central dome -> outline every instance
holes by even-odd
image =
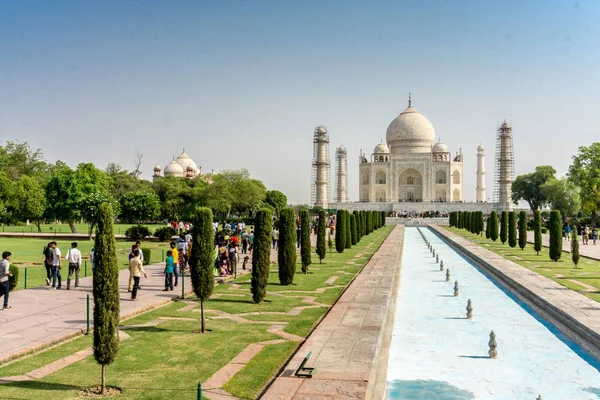
[[[393,153],[418,153],[431,152],[431,147],[435,140],[435,131],[431,122],[413,107],[409,96],[409,106],[392,121],[388,127],[386,134],[386,141],[391,148]]]

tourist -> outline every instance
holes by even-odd
[[[218,251],[219,273],[220,276],[226,276],[228,273],[228,252],[226,248],[224,242],[219,245]]]
[[[254,235],[254,231],[255,230],[251,229],[249,237],[249,252],[252,253],[253,247]]]
[[[245,229],[242,233],[242,253],[245,254],[246,254],[248,249],[249,243],[249,239],[250,237],[248,233],[247,233]]]
[[[128,286],[128,292],[132,294],[134,281],[133,276],[130,271]],[[133,245],[129,251],[128,256],[128,260],[131,260],[134,256],[135,249],[136,250],[138,250],[137,243]]]
[[[567,223],[565,227],[565,230],[567,241],[570,241],[570,238],[571,228],[570,224]]]
[[[52,257],[52,285],[51,290],[60,290],[62,281],[61,270],[62,266],[61,259],[61,250],[57,247],[57,243],[54,241],[50,243],[51,247]]]
[[[275,226],[272,231],[272,235],[273,249],[278,249],[279,232],[277,228]]]
[[[178,231],[179,235],[182,235],[184,232],[184,223],[183,221],[179,221],[178,226]]]
[[[136,301],[136,298],[139,285],[140,278],[142,273],[144,274],[145,278],[147,278],[147,274],[143,268],[143,263],[140,258],[140,250],[137,249],[133,251],[133,257],[129,261],[129,267],[130,275],[132,275],[134,280],[132,293],[131,298],[132,301]]]
[[[181,274],[185,271],[187,265],[188,255],[188,242],[185,240],[181,238],[180,237],[177,241],[177,247],[178,263]]]
[[[229,260],[229,273],[232,274],[237,270],[237,244],[233,242],[229,245],[228,253],[229,252],[228,256]]]
[[[300,221],[297,220],[296,223],[296,234],[297,244],[297,248],[300,248],[301,242],[301,228]]]
[[[10,286],[10,280],[9,278],[13,276],[10,272],[10,264],[11,252],[6,251],[2,253],[2,259],[0,262],[0,297],[4,296],[3,310],[7,310],[12,307],[8,305]]]
[[[95,266],[94,265],[94,248],[92,248],[89,254],[89,258],[92,270],[93,271]]]
[[[593,244],[596,245],[596,242],[598,238],[598,231],[596,227],[595,226],[592,230],[592,234]]]
[[[173,291],[173,272],[175,269],[175,262],[173,257],[173,253],[170,249],[168,252],[167,250],[167,257],[165,261],[166,265],[164,272],[165,276],[165,289],[162,291],[166,291],[170,290]]]
[[[588,228],[585,224],[582,228],[582,241],[584,245],[588,245],[589,233]]]
[[[69,262],[69,266],[67,284],[67,290],[70,290],[70,286],[71,278],[72,274],[75,273],[75,288],[79,287],[79,274],[81,266],[82,260],[81,252],[77,249],[78,243],[76,242],[71,242],[71,247],[64,258]]]
[[[175,242],[170,242],[170,245],[172,256],[174,260],[174,265],[177,266],[179,263],[179,255]],[[178,268],[176,266],[173,271],[174,277],[175,277],[175,281],[174,286],[177,287],[178,283],[178,276],[179,276],[178,272]]]
[[[52,274],[52,252],[51,243],[49,243],[45,246],[43,250],[44,260],[44,264],[46,271],[46,286],[50,286],[51,282]]]

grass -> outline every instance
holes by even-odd
[[[120,399],[195,399],[197,382],[204,382],[250,344],[282,337],[267,332],[269,324],[240,323],[227,319],[216,319],[217,311],[235,314],[254,312],[265,312],[244,316],[248,321],[275,321],[288,322],[284,331],[304,338],[329,308],[323,307],[304,309],[299,315],[267,314],[271,312],[289,312],[293,307],[309,306],[301,300],[305,297],[315,297],[318,302],[332,304],[344,289],[336,287],[317,294],[316,289],[329,286],[324,283],[335,274],[339,277],[334,284],[347,284],[353,276],[339,273],[341,267],[349,266],[342,271],[356,274],[391,231],[393,227],[385,227],[363,238],[360,244],[341,254],[328,255],[323,264],[313,263],[308,274],[302,274],[298,263],[298,272],[295,276],[295,285],[282,287],[278,282],[276,265],[272,268],[268,288],[267,302],[258,305],[251,303],[249,276],[241,277],[231,283],[215,286],[215,293],[223,295],[206,302],[207,327],[211,332],[203,335],[193,332],[199,329],[199,307],[186,311],[181,311],[189,302],[175,302],[121,322],[130,338],[121,343],[116,361],[108,367],[108,384],[123,389]],[[100,367],[91,356],[83,360],[39,380],[0,385],[0,398],[23,399],[43,399],[47,398],[78,399],[80,389],[99,384]],[[288,341],[280,344],[268,345],[240,371],[222,387],[239,398],[255,398],[298,346],[297,342]],[[24,374],[90,346],[92,337],[81,337],[0,367],[0,377]],[[182,317],[194,320],[167,320],[155,326],[138,326],[162,317]]]
[[[43,264],[43,257],[42,253],[44,246],[46,246],[50,240],[42,239],[18,238],[8,238],[0,237],[0,251],[9,251],[12,253],[11,260],[11,264],[21,268],[18,284],[16,290],[24,289],[24,268],[27,268],[27,288],[31,288],[45,285],[46,270]],[[78,242],[78,247],[82,253],[84,264],[80,273],[80,277],[91,276],[92,272],[89,262],[89,253],[94,244],[94,241],[82,240]],[[162,250],[166,250],[169,248],[168,243],[152,242],[144,242],[143,247],[152,250],[150,262],[153,263],[160,262],[162,257]],[[128,253],[133,243],[116,241],[117,249],[117,255],[120,268],[123,269],[128,267]],[[71,246],[71,240],[55,240],[64,257]],[[68,265],[63,258],[63,269],[61,272],[63,276],[63,280],[66,280],[68,271]]]
[[[7,226],[3,224],[0,228],[0,232],[27,233],[38,233],[37,225],[31,224],[29,225],[13,225]],[[71,230],[68,224],[64,223],[62,224],[41,224],[40,227],[43,233],[72,234]],[[124,234],[127,229],[137,224],[115,224],[114,226],[116,234]],[[78,233],[88,234],[89,230],[89,224],[74,224]],[[142,224],[150,229],[152,233],[158,228],[166,226],[166,224]]]
[[[447,230],[471,241],[526,268],[550,279],[568,288],[578,292],[596,301],[600,301],[600,262],[586,257],[581,256],[577,269],[572,262],[570,253],[563,252],[561,259],[556,262],[549,259],[548,248],[544,246],[538,256],[533,249],[533,245],[530,242],[522,251],[519,247],[511,248],[508,243],[502,244],[499,239],[495,242],[487,238],[472,234],[464,230],[455,228],[443,227]],[[587,291],[585,287],[570,281],[575,280],[591,286],[597,289],[596,291]],[[570,245],[570,242],[563,242],[563,246]]]

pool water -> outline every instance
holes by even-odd
[[[600,363],[566,338],[534,312],[500,287],[426,228],[420,229],[444,262],[444,272],[436,263],[417,228],[406,228],[402,258],[401,275],[387,375],[386,399],[446,399],[450,400],[485,399],[537,399],[540,394],[544,400],[600,399]],[[494,359],[488,357],[490,330],[496,334],[498,356]],[[467,299],[473,300],[473,319],[466,319]],[[454,296],[454,281],[458,281],[460,295]],[[446,268],[450,268],[450,280],[446,281]]]

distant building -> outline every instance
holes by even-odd
[[[164,171],[158,164],[154,167],[153,174],[153,180],[158,179],[164,176],[171,176],[192,179],[199,177],[210,181],[210,174],[202,174],[201,170],[192,158],[187,155],[184,150],[178,157],[173,159],[170,163],[165,166]]]

